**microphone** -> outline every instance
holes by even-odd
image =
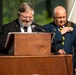
[[[42,32],[46,32],[47,31],[43,29],[35,26],[36,25],[32,25],[32,28],[38,30]]]

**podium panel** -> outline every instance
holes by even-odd
[[[72,55],[52,55],[48,56],[0,56],[0,75],[73,75],[72,60]]]
[[[10,36],[9,41],[10,42],[6,43],[12,45],[9,43],[12,43],[11,41],[13,41],[13,42],[12,47],[9,51],[9,53],[11,53],[11,49],[14,51],[12,53],[15,55],[50,55],[51,53],[51,43],[54,36],[54,33],[21,33],[17,32],[15,33],[10,33],[9,36]],[[8,46],[9,48],[9,45]]]

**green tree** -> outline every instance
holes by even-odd
[[[65,6],[65,0],[58,0],[56,3],[56,0],[36,0],[38,1],[34,0],[3,0],[3,24],[8,23],[12,21],[17,18],[17,14],[19,5],[23,2],[28,2],[32,3],[33,7],[34,5],[35,15],[35,21],[40,24],[43,25],[45,24],[53,21],[52,18],[52,13],[55,6],[60,5]]]

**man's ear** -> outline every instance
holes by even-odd
[[[55,19],[55,16],[53,14],[52,18]]]
[[[18,12],[18,16],[20,16],[20,12]]]

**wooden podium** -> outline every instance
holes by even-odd
[[[9,52],[9,54],[20,55],[50,55],[51,51],[51,43],[54,36],[54,33],[24,33],[14,32],[16,33],[13,32],[11,33],[9,33],[8,36],[6,44],[7,49],[10,49]],[[11,49],[9,47],[13,47]]]
[[[0,75],[73,75],[72,64],[72,55],[52,55],[48,56],[0,56]]]
[[[8,36],[7,41],[5,46],[8,50],[9,49],[11,48],[13,51],[13,56],[0,56],[0,75],[73,75],[72,59],[72,55],[53,55],[51,52],[51,43],[54,36],[54,34],[52,33],[32,33],[34,34],[28,33],[30,34],[24,33],[10,33]],[[10,52],[11,54],[11,49]]]

